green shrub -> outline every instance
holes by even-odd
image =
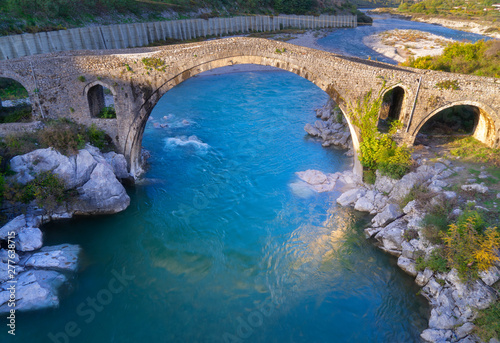
[[[496,250],[500,245],[500,233],[494,228],[485,228],[484,234],[480,234],[476,229],[480,224],[476,216],[472,214],[466,217],[459,223],[450,225],[448,231],[443,236],[443,240],[445,244],[445,251],[449,266],[457,269],[460,278],[464,281],[472,280],[477,278],[479,271],[487,270],[496,261],[500,260]]]
[[[114,107],[112,106],[107,106],[109,107],[104,107],[99,113],[97,116],[97,117],[105,119],[112,119],[116,118],[116,112]]]
[[[85,82],[86,80],[87,79],[83,76],[79,76],[78,79],[80,82]]]
[[[32,120],[32,109],[31,105],[22,105],[14,107],[8,107],[0,108],[0,123],[28,122]]]
[[[493,338],[499,339],[500,335],[500,301],[495,301],[489,308],[479,311],[478,315],[474,323],[476,325],[475,332],[484,342],[489,342]]]
[[[9,200],[15,202],[19,202],[27,204],[34,200],[35,200],[39,207],[49,210],[53,210],[65,200],[67,199],[67,195],[65,191],[65,185],[62,179],[61,179],[51,172],[47,171],[39,174],[35,177],[36,178],[25,185],[16,185],[5,191],[5,197]]]
[[[374,100],[371,99],[372,93],[370,90],[363,99],[359,99],[355,104],[348,104],[349,111],[349,115],[353,124],[359,128],[361,141],[360,144],[359,158],[362,166],[367,169],[374,170],[379,169],[383,175],[386,175],[392,178],[399,179],[410,170],[411,162],[411,151],[405,146],[397,146],[396,142],[392,139],[392,134],[383,134],[378,131],[378,119],[382,103],[382,99],[380,95]],[[398,124],[396,123],[393,128],[397,128]],[[397,129],[392,130],[394,133]]]

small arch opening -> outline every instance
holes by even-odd
[[[379,117],[378,128],[380,132],[388,132],[392,122],[399,121],[402,116],[402,112],[405,95],[405,90],[401,87],[397,86],[390,90],[385,93],[383,97],[382,104]]]
[[[98,84],[89,88],[87,95],[90,113],[91,117],[95,118],[108,119],[112,119],[116,118],[116,114],[114,96],[110,89],[100,84]]]
[[[18,82],[9,78],[0,78],[0,123],[9,123],[30,122],[33,120],[32,111],[32,107],[28,91]]]

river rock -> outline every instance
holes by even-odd
[[[26,217],[24,214],[16,217],[6,224],[1,228],[0,229],[0,240],[7,240],[9,233],[13,232],[17,235],[21,229],[25,228],[26,226]]]
[[[454,327],[457,323],[457,319],[453,316],[452,317],[451,312],[446,311],[442,311],[442,312],[435,308],[431,310],[431,315],[429,321],[429,327],[433,329],[439,329],[444,330],[449,329],[453,329]]]
[[[381,213],[377,214],[372,220],[372,222],[373,226],[378,227],[382,227],[392,222],[398,218],[403,214],[399,208],[399,206],[395,204],[388,204]]]
[[[391,192],[389,197],[393,199],[397,202],[401,201],[411,190],[414,186],[418,185],[432,177],[432,174],[428,172],[420,172],[418,173],[412,172],[407,174],[400,180],[395,184]]]
[[[17,275],[22,272],[24,271],[24,267],[20,266],[15,263],[15,259],[12,259],[10,265],[11,266],[9,269],[9,263],[6,259],[6,261],[0,261],[0,285],[1,287],[1,283],[10,280],[10,276],[9,272],[10,270],[13,274],[11,275]]]
[[[43,243],[43,236],[41,230],[38,228],[28,227],[24,227],[26,228],[21,229],[15,241],[16,243],[16,249],[23,252],[32,251],[36,250],[42,247]]]
[[[358,199],[366,194],[366,190],[363,188],[354,188],[344,193],[338,198],[337,199],[337,203],[344,207],[347,206],[354,204]]]
[[[378,169],[376,172],[376,180],[374,186],[375,189],[382,193],[388,194],[393,190],[394,186],[394,185],[398,183],[398,180],[390,178],[390,177],[382,175]]]
[[[131,177],[130,173],[128,171],[127,162],[124,155],[115,153],[116,152],[110,152],[103,154],[103,155],[105,159],[112,167],[115,175],[120,179],[127,179]]]
[[[315,185],[322,184],[328,181],[328,179],[326,175],[320,171],[314,170],[307,170],[304,172],[297,172],[298,177],[304,181],[312,185]]]
[[[304,128],[305,131],[310,135],[314,137],[322,135],[321,134],[321,133],[317,128],[312,125],[308,123],[307,123]]]
[[[441,330],[431,329],[427,329],[422,332],[421,337],[423,339],[428,342],[437,343],[441,343],[450,342],[451,339],[454,333],[450,330]]]
[[[55,308],[59,306],[58,290],[63,283],[67,280],[64,275],[54,271],[38,270],[30,270],[22,273],[15,279],[16,283],[16,311],[29,311],[50,308]],[[9,283],[5,283],[0,286],[0,314],[5,314],[9,312],[11,308],[7,304],[10,294],[9,288]]]
[[[365,195],[358,199],[355,204],[354,208],[359,211],[364,212],[371,212],[374,208],[375,207],[374,203],[375,199],[375,195],[376,195],[374,191],[367,191]]]
[[[422,287],[426,285],[429,281],[431,277],[432,277],[434,272],[428,268],[427,268],[422,272],[418,272],[417,276],[415,280],[416,284]]]
[[[488,192],[489,188],[483,184],[479,184],[475,183],[477,184],[466,185],[462,185],[461,188],[462,190],[467,191],[472,191],[484,194]]]
[[[408,258],[401,256],[398,259],[397,264],[401,269],[410,275],[415,277],[417,274],[416,266],[415,261],[412,260]]]
[[[402,249],[403,236],[403,232],[406,227],[406,223],[402,218],[393,222],[381,230],[375,237],[382,245],[383,250],[397,256],[401,255]]]
[[[495,266],[494,266],[487,270],[488,271],[483,271],[479,272],[479,275],[481,279],[486,285],[491,286],[499,280],[500,280],[500,270]]]
[[[51,269],[61,271],[76,271],[78,264],[78,259],[81,249],[78,245],[64,244],[60,245],[43,247],[40,251],[28,256],[24,263],[25,267],[30,267]]]
[[[474,324],[470,322],[467,322],[461,326],[457,328],[456,327],[455,333],[458,339],[462,339],[469,335],[474,330],[475,326]]]
[[[25,184],[34,179],[34,175],[47,171],[52,171],[64,164],[68,164],[69,162],[68,158],[52,148],[45,149],[39,149],[26,154],[13,157],[10,161],[10,167],[12,171],[18,173],[12,177],[17,183]]]
[[[98,214],[112,214],[120,212],[126,209],[130,203],[130,199],[121,183],[117,179],[113,171],[109,165],[98,163],[92,173],[88,182],[78,189],[80,195],[79,200],[75,205],[75,213],[87,215]]]

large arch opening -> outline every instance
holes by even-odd
[[[124,153],[129,161],[130,167],[130,171],[133,175],[140,174],[141,170],[140,164],[143,133],[152,110],[164,94],[177,85],[192,77],[204,72],[223,67],[228,67],[244,65],[252,65],[272,67],[291,72],[300,76],[313,83],[328,94],[338,105],[348,125],[352,140],[353,148],[355,153],[353,170],[357,175],[362,175],[362,168],[356,154],[359,149],[359,142],[358,133],[346,115],[347,112],[343,102],[343,94],[341,94],[329,83],[305,68],[286,62],[272,60],[258,56],[234,56],[234,57],[215,60],[200,64],[195,67],[178,74],[177,76],[167,81],[160,87],[147,96],[146,100],[139,110],[140,115],[136,117],[131,126],[127,126],[127,135],[125,139]]]
[[[87,86],[87,97],[90,114],[91,118],[112,119],[116,118],[115,102],[114,98],[114,94],[110,88],[105,85],[101,83],[94,83]]]
[[[496,130],[494,121],[485,109],[485,105],[473,103],[455,103],[438,109],[430,113],[417,128],[416,133],[415,143],[425,143],[432,139],[438,140],[441,139],[448,140],[467,136],[471,136],[490,147],[495,146],[495,134]]]
[[[388,132],[390,127],[393,122],[400,120],[405,116],[403,112],[405,97],[405,90],[401,86],[397,86],[384,93],[383,97],[382,104],[380,112],[379,117],[378,127],[380,132]]]
[[[10,78],[0,78],[0,123],[13,123],[28,122],[32,121],[32,107],[28,92],[22,84]]]

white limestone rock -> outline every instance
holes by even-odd
[[[434,272],[428,268],[427,268],[422,272],[418,272],[417,276],[415,280],[416,284],[422,287],[426,285],[429,281],[432,276],[433,276]]]
[[[375,201],[375,195],[376,195],[374,191],[367,191],[365,195],[357,200],[354,207],[357,210],[363,212],[371,212],[375,207],[374,203]]]
[[[467,191],[472,191],[477,192],[482,194],[486,194],[488,192],[489,188],[483,184],[479,184],[475,183],[476,184],[466,185],[462,185],[461,188],[462,190]]]
[[[42,247],[43,243],[43,235],[40,229],[31,227],[26,227],[21,229],[15,241],[16,245],[16,249],[23,252],[36,250]]]
[[[403,215],[403,212],[400,210],[398,205],[394,204],[388,204],[381,213],[377,214],[372,220],[372,225],[376,227],[382,227],[392,222]]]
[[[317,128],[312,125],[308,123],[307,123],[304,128],[305,131],[310,135],[314,137],[320,136],[321,134],[321,133]]]
[[[10,232],[14,232],[17,235],[22,229],[26,227],[26,217],[24,214],[16,217],[10,221],[1,228],[0,229],[0,240],[6,240],[9,235]]]
[[[406,228],[406,223],[402,218],[393,222],[381,230],[375,237],[382,245],[383,250],[385,250],[390,253],[399,256],[402,251],[403,233]]]
[[[98,163],[92,173],[88,182],[78,189],[80,195],[78,200],[74,205],[75,214],[91,215],[96,214],[112,214],[120,212],[126,209],[130,203],[130,199],[123,185],[117,180],[113,171],[109,165]]]
[[[475,327],[475,325],[474,324],[470,322],[466,322],[461,326],[457,328],[456,327],[455,333],[458,339],[462,339],[472,333]]]
[[[426,172],[420,172],[416,173],[412,172],[407,174],[400,180],[395,184],[391,192],[389,197],[397,202],[401,201],[411,190],[414,186],[418,185],[432,177],[432,173]]]
[[[55,271],[37,270],[31,270],[21,273],[16,279],[16,311],[29,311],[50,308],[57,308],[59,305],[58,290],[67,280],[65,276]],[[0,314],[5,314],[9,312],[11,308],[7,303],[10,293],[8,289],[9,284],[5,283],[0,286]]]
[[[412,260],[408,258],[401,256],[399,256],[397,263],[398,266],[404,271],[408,274],[415,277],[417,274],[416,266],[415,261]]]
[[[382,193],[389,194],[393,189],[394,185],[398,183],[398,180],[393,179],[387,176],[383,176],[377,169],[376,174],[376,180],[374,186],[374,188],[378,191]]]
[[[450,330],[442,330],[430,329],[426,329],[420,334],[421,338],[425,340],[427,342],[437,343],[441,343],[450,342],[453,335],[453,332]]]
[[[351,205],[355,203],[358,199],[366,194],[366,190],[363,188],[354,188],[344,193],[338,198],[337,199],[337,203],[343,207]]]
[[[70,271],[75,272],[78,267],[78,259],[81,249],[78,245],[64,244],[54,246],[49,246],[41,248],[38,252],[34,253],[27,257],[24,263],[26,267],[42,268],[63,271]]]
[[[103,155],[105,159],[112,167],[115,174],[118,179],[127,179],[131,177],[130,173],[128,172],[128,168],[126,159],[124,155],[122,154],[118,154],[114,152],[110,152],[103,154]]]
[[[500,280],[500,271],[495,265],[488,270],[479,272],[479,275],[481,279],[486,285],[491,286],[499,280]]]
[[[12,177],[17,183],[25,184],[34,179],[34,175],[38,174],[45,171],[52,171],[62,165],[69,164],[69,161],[67,157],[61,154],[52,148],[39,149],[26,154],[13,157],[10,162],[11,171],[18,173]]]

